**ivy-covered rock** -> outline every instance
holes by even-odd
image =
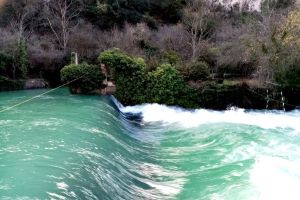
[[[72,93],[85,93],[83,94],[91,93],[98,89],[100,89],[103,85],[103,81],[105,78],[99,66],[94,65],[90,65],[86,63],[83,63],[78,65],[74,64],[71,64],[64,67],[61,71],[61,77],[62,81],[67,82],[71,82],[69,85],[70,89]]]
[[[146,71],[146,65],[143,59],[141,58],[132,57],[123,52],[118,49],[114,49],[103,52],[99,57],[99,61],[115,71],[115,81],[117,89],[115,96],[125,105],[130,105],[146,103],[157,103],[173,105],[179,105],[185,107],[189,107],[186,103],[189,101],[181,101],[181,98],[187,97],[188,90],[187,86],[179,72],[170,64],[162,64],[153,71],[149,72]]]
[[[127,105],[143,103],[145,100],[145,90],[147,87],[147,80],[145,72],[145,68],[146,66],[145,61],[141,58],[132,57],[118,49],[114,48],[115,49],[105,51],[101,53],[98,59],[101,63],[105,64],[110,70],[114,71],[114,77],[117,88],[115,95],[122,103]]]
[[[113,49],[102,52],[98,58],[98,61],[104,64],[110,68],[118,72],[120,72],[124,74],[134,74],[144,70],[146,66],[145,61],[141,58],[132,57],[117,48],[113,48]]]

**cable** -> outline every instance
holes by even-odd
[[[2,113],[6,111],[10,110],[14,108],[24,104],[38,98],[44,95],[54,91],[69,84],[78,80],[84,77],[87,74],[85,74],[83,75],[78,78],[68,82],[62,85],[52,89],[48,91],[38,95],[26,100],[21,102],[9,107],[2,110],[0,110],[0,113]]]

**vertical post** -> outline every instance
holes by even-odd
[[[78,54],[76,52],[72,52],[71,55],[71,64],[79,65],[77,64],[79,64],[78,61]]]
[[[267,88],[267,95],[266,102],[267,100],[266,104],[267,102],[266,107],[267,110],[269,107],[269,100],[270,102],[269,95],[269,90]]]
[[[281,90],[281,94],[282,104],[284,112],[286,111],[285,108],[285,99],[283,95],[283,92]]]
[[[75,56],[75,64],[78,65],[78,54],[76,52],[74,56]]]

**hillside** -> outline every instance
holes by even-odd
[[[255,87],[261,88],[268,87],[269,83],[278,84],[284,87],[299,87],[300,67],[299,59],[300,47],[300,28],[299,24],[300,12],[297,2],[293,0],[234,1],[174,0],[58,0],[37,1],[19,0],[1,1],[0,22],[0,75],[1,83],[10,80],[9,84],[15,80],[31,78],[43,78],[49,81],[52,86],[61,84],[60,71],[65,65],[70,63],[71,51],[79,54],[80,62],[99,65],[97,59],[100,53],[109,49],[118,48],[130,56],[143,58],[145,62],[146,72],[153,72],[162,64],[170,64],[190,87],[200,88],[208,82],[220,82],[227,80],[232,83],[255,83]]]

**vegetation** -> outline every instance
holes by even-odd
[[[299,88],[300,26],[300,10],[294,0],[263,0],[260,6],[256,1],[243,1],[239,4],[232,1],[222,4],[218,1],[194,0],[90,0],[55,0],[41,1],[11,0],[1,4],[0,11],[0,75],[10,80],[16,80],[30,78],[46,78],[52,86],[59,85],[61,80],[68,81],[87,70],[95,67],[88,68],[85,63],[73,67],[69,78],[65,73],[61,79],[60,74],[61,69],[69,63],[75,63],[69,59],[72,52],[79,53],[79,63],[85,62],[97,64],[101,61],[109,67],[117,85],[117,96],[126,104],[153,102],[184,105],[188,106],[199,105],[197,101],[205,91],[211,90],[217,92],[217,88],[228,88],[218,85],[227,80],[250,80],[255,83],[256,88],[270,87],[269,82],[292,88]],[[86,92],[101,86],[103,77],[96,83],[81,89]],[[73,84],[73,88],[79,88],[79,82]]]
[[[105,64],[115,71],[115,81],[118,88],[115,95],[123,104],[138,104],[147,102],[152,103],[165,103],[171,105],[179,105],[187,107],[189,105],[184,105],[181,98],[185,98],[188,87],[179,73],[171,64],[162,64],[153,71],[147,71],[147,66],[142,58],[132,57],[123,52],[118,49],[111,50],[105,51],[99,56],[99,61]]]
[[[102,84],[105,77],[102,73],[98,66],[94,65],[88,65],[87,63],[83,63],[78,65],[75,64],[71,64],[64,67],[61,71],[61,75],[62,81],[68,82],[72,82],[69,85],[72,93],[90,93],[102,87]]]

